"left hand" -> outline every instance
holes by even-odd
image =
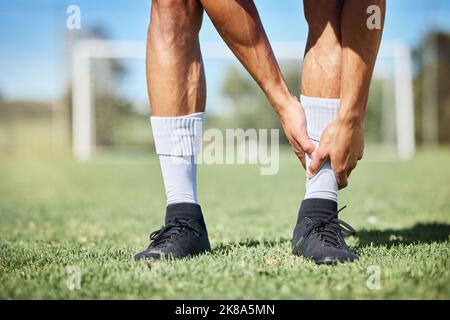
[[[322,134],[320,139],[319,146],[313,154],[313,159],[308,169],[308,176],[311,177],[317,173],[325,162],[329,159],[332,169],[335,173],[339,189],[345,188],[348,184],[348,177],[357,164],[358,160],[362,159],[364,147],[364,122],[356,122],[346,121],[338,117],[336,120],[329,124]]]
[[[286,136],[294,152],[297,156],[305,169],[306,167],[305,153],[310,154],[315,150],[315,146],[308,137],[306,127],[306,120],[303,108],[297,98],[293,97],[291,103],[284,105],[279,114],[279,118]]]

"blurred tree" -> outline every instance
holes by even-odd
[[[371,84],[370,89],[365,118],[365,138],[366,142],[371,143],[390,142],[394,141],[383,141],[382,131],[382,112],[384,111],[382,107],[383,106],[382,95],[383,85],[383,81],[389,81],[387,80],[372,80]]]
[[[223,84],[222,92],[226,97],[230,98],[233,103],[233,115],[229,124],[228,122],[226,127],[243,128],[269,128],[267,129],[275,128],[282,129],[277,117],[264,94],[254,80],[244,71],[232,65],[227,71]],[[287,83],[293,93],[298,96],[299,86],[298,65],[294,62],[283,64],[281,68]],[[283,133],[280,137],[282,143],[288,143]]]
[[[228,69],[224,82],[222,92],[224,95],[231,99],[233,103],[233,119],[235,127],[244,128],[271,128],[278,127],[275,115],[271,110],[271,108],[263,93],[252,79],[234,66],[233,66]]]
[[[265,96],[255,82],[243,71],[232,65],[227,71],[223,85],[222,93],[233,101],[234,109],[234,114],[232,118],[233,126],[244,128],[282,128],[275,114],[272,110]],[[382,121],[382,96],[381,92],[383,84],[383,81],[374,81],[371,86],[366,117],[366,138],[368,142],[380,142],[382,139],[382,129],[381,125]],[[282,64],[281,68],[286,81],[292,93],[299,97],[300,95],[300,81],[301,77],[298,62],[292,61]],[[287,143],[285,136],[281,135],[283,143]]]
[[[413,50],[414,67],[415,71],[414,90],[416,137],[418,142],[426,143],[423,138],[429,136],[426,131],[431,126],[436,127],[437,143],[450,143],[450,42],[450,34],[438,31],[433,31],[424,37],[421,43]],[[426,52],[430,51],[430,45],[434,45],[432,57]],[[429,110],[429,108],[436,108],[436,110]]]

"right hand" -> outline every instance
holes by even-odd
[[[363,156],[364,146],[364,124],[363,120],[353,121],[345,121],[339,115],[334,121],[330,123],[322,133],[318,147],[307,171],[307,176],[312,177],[319,171],[325,161],[330,160],[331,168],[335,174],[339,189],[345,188],[348,184],[348,177],[357,164],[357,161],[361,160]]]

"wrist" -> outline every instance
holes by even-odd
[[[289,93],[284,95],[276,97],[273,97],[273,99],[271,99],[271,103],[274,110],[279,118],[284,118],[290,114],[292,114],[292,109],[295,108],[299,108],[300,104],[297,98]]]
[[[289,89],[282,78],[271,81],[267,81],[263,87],[261,86],[264,92],[272,107],[279,117],[283,116],[285,113],[286,115],[293,105],[298,105],[299,103],[298,99],[292,95]]]
[[[337,118],[342,123],[353,127],[357,126],[362,127],[364,126],[364,116],[365,116],[363,112],[359,110],[347,110],[343,108],[342,107],[339,111]]]

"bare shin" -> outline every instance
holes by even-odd
[[[308,23],[308,37],[302,69],[302,73],[301,90],[303,95],[320,98],[339,98],[340,94],[341,78],[341,64],[342,56],[341,33],[340,28],[343,0],[304,0],[304,10],[306,19]]]
[[[205,107],[206,91],[205,77],[198,35],[201,27],[203,10],[198,0],[152,0],[151,19],[147,40],[147,81],[149,98],[153,116],[177,116],[204,111]]]

